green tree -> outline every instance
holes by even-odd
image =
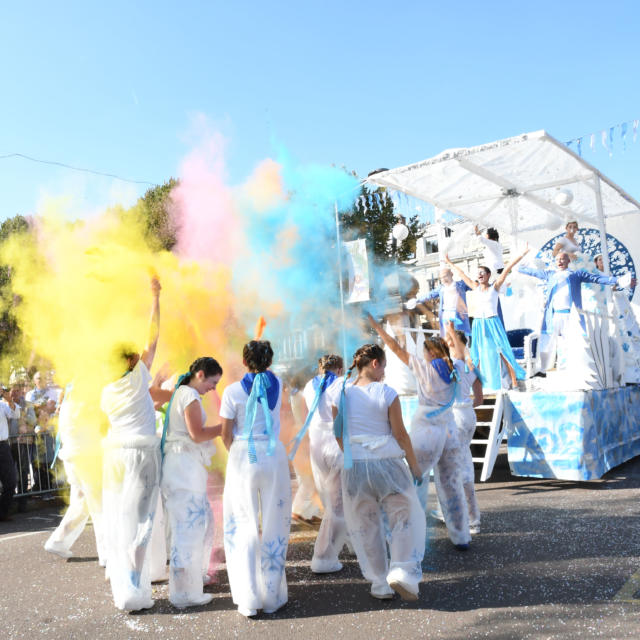
[[[170,251],[175,245],[177,240],[176,235],[177,229],[170,205],[170,191],[178,184],[178,180],[170,178],[166,183],[148,189],[139,200],[135,208],[137,212],[141,217],[144,227],[146,239],[151,247],[156,250],[165,250]]]
[[[370,190],[363,184],[351,210],[341,212],[344,239],[349,240],[364,237],[368,240],[368,246],[378,260],[397,259],[401,261],[409,259],[415,255],[416,242],[421,233],[422,227],[417,216],[413,216],[407,220],[402,218],[409,231],[408,237],[399,246],[394,242],[390,240],[392,229],[400,220],[394,210],[394,206],[390,197],[384,197],[384,188]],[[363,196],[366,204],[363,203]]]

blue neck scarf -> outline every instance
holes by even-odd
[[[169,424],[170,415],[170,411],[175,394],[177,390],[181,385],[186,378],[191,374],[188,372],[179,376],[173,392],[167,406],[163,423],[163,429],[160,448],[161,448],[161,455],[164,459],[164,450]]]
[[[450,384],[452,377],[452,372],[449,367],[445,360],[441,358],[436,358],[431,360],[431,364],[435,369],[440,377],[445,383]]]
[[[321,376],[313,377],[312,384],[316,392],[314,399],[309,409],[307,417],[304,424],[292,441],[293,445],[288,459],[293,460],[296,454],[302,440],[307,431],[313,416],[318,406],[322,394],[326,389],[337,377],[335,373],[330,371]]]
[[[256,415],[258,403],[262,406],[269,440],[267,455],[271,456],[275,452],[276,438],[273,429],[273,420],[271,412],[276,406],[279,395],[279,383],[274,373],[268,372],[246,374],[241,381],[242,389],[249,395],[245,411],[245,422],[242,436],[248,440],[248,456],[251,464],[257,463],[257,454],[253,434],[253,427]]]

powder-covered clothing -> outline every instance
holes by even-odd
[[[453,363],[457,373],[458,379],[458,388],[454,407],[462,407],[473,406],[472,390],[472,386],[477,377],[475,370],[468,368],[463,360],[454,360]]]
[[[229,419],[234,421],[232,430],[234,438],[242,434],[245,426],[245,417],[246,407],[249,396],[243,388],[241,382],[235,382],[227,387],[223,392],[219,414],[221,418]],[[280,414],[282,394],[282,382],[280,378],[276,377],[279,386],[277,403],[271,411],[273,426],[272,426],[275,437],[278,438],[280,429]],[[252,430],[253,436],[267,435],[266,424],[262,403],[258,403]]]
[[[327,424],[332,429],[333,421],[331,402],[328,393],[328,387],[320,396],[319,402],[310,424],[310,429],[317,428],[326,428]],[[314,379],[311,379],[305,386],[302,393],[308,409],[312,406],[317,390],[314,384]],[[339,381],[337,379],[334,384]]]
[[[397,442],[393,437],[388,416],[388,409],[397,396],[396,390],[381,382],[372,382],[364,386],[348,384],[345,389],[345,406],[347,426],[347,431],[349,435],[353,460],[373,458],[400,457],[404,455]],[[333,406],[338,407],[342,385],[342,379],[337,379],[326,392]]]
[[[451,398],[452,388],[451,383],[446,383],[441,377],[431,363],[423,359],[409,354],[409,367],[416,377],[418,384],[418,400],[420,405],[427,406],[445,406],[450,402]]]
[[[155,412],[152,398],[149,393],[149,386],[152,378],[144,362],[140,359],[132,371],[104,388],[102,392],[101,403],[101,409],[107,414],[111,427],[112,433],[117,436],[150,436],[155,435]]]

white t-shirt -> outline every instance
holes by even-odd
[[[475,381],[477,376],[474,370],[466,371],[466,363],[462,360],[454,360],[453,363],[458,375],[458,387],[457,396],[454,405],[456,407],[473,407],[473,399],[471,395],[472,391],[472,386]]]
[[[169,442],[179,441],[187,439],[192,441],[185,420],[185,412],[187,407],[194,402],[197,402],[200,408],[202,420],[202,424],[205,425],[207,416],[202,405],[200,395],[196,389],[185,384],[180,386],[175,392],[171,405],[169,417],[169,423],[166,441]]]
[[[357,386],[352,383],[347,384],[345,390],[345,405],[347,424],[347,432],[350,438],[352,455],[354,460],[376,458],[401,457],[403,453],[396,440],[392,437],[392,433],[388,415],[389,407],[397,396],[397,391],[383,383],[373,382],[365,386]],[[338,407],[343,381],[341,377],[333,383],[326,392],[332,406]],[[354,442],[354,438],[368,440],[374,444],[374,449],[361,442]],[[380,446],[376,446],[377,439],[381,442]],[[386,436],[387,440],[383,441]]]
[[[226,388],[223,393],[219,414],[221,418],[229,419],[234,421],[233,428],[233,433],[234,437],[242,435],[245,424],[245,415],[246,405],[249,397],[242,387],[241,382],[235,382]],[[273,423],[273,431],[276,437],[279,438],[280,424],[280,414],[282,395],[282,382],[280,378],[277,378],[279,386],[277,403],[271,412]],[[254,436],[263,435],[267,435],[264,413],[262,406],[259,402],[252,431]]]
[[[565,270],[557,273],[554,277],[554,281],[556,288],[555,292],[552,298],[552,308],[555,310],[565,310],[571,308],[571,298],[568,280],[569,274],[569,270]]]
[[[416,377],[418,384],[418,401],[420,405],[429,406],[445,406],[451,399],[452,388],[450,383],[445,383],[431,363],[421,358],[411,355],[409,357],[409,367]]]
[[[455,282],[450,283],[452,284],[442,286],[441,292],[443,307],[443,311],[457,311],[458,307],[459,293],[457,288]]]
[[[9,436],[8,423],[8,419],[12,418],[16,419],[20,417],[20,406],[16,404],[15,409],[11,409],[5,400],[0,400],[0,441],[7,440]]]
[[[320,427],[324,425],[333,425],[332,406],[328,394],[329,387],[321,394],[318,406],[313,416],[309,428]],[[308,411],[310,410],[316,394],[312,378],[305,386],[302,393],[306,403]],[[334,380],[333,385],[338,380]],[[340,382],[343,380],[340,376]]]
[[[152,379],[150,374],[143,361],[139,360],[131,372],[105,387],[102,392],[101,409],[107,414],[113,434],[119,436],[148,436],[155,435],[155,413],[153,401],[149,393],[149,385]]]
[[[504,268],[502,245],[497,241],[488,238],[484,236],[479,236],[479,240],[484,246],[483,257],[485,266],[489,268],[494,276],[497,274],[497,270]]]

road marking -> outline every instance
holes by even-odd
[[[633,596],[640,591],[640,569],[630,577],[620,590],[613,598],[614,601],[632,602],[640,605],[640,598]]]
[[[0,542],[24,537],[43,533],[47,533],[55,529],[52,527],[43,530],[32,532],[24,533],[12,536],[0,537]]]

